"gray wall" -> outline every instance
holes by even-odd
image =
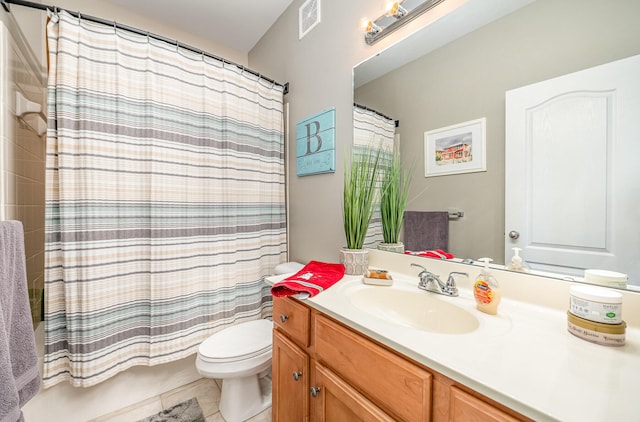
[[[451,249],[459,256],[479,257],[488,255],[500,263],[504,254],[504,91],[517,87],[640,53],[640,0],[618,0],[610,2],[573,0],[537,0],[532,4],[466,36],[379,80],[379,87],[365,86],[359,89],[357,100],[401,120],[401,146],[403,155],[417,159],[408,210],[437,210],[455,206],[465,210],[465,217],[451,224]],[[289,139],[290,155],[290,258],[302,262],[312,259],[337,261],[339,248],[344,245],[341,217],[342,169],[344,148],[351,143],[352,68],[428,22],[429,17],[419,19],[373,46],[364,45],[362,30],[357,26],[363,16],[378,16],[377,2],[362,0],[350,1],[326,0],[322,1],[322,23],[300,41],[297,35],[297,11],[303,0],[296,0],[249,54],[249,65],[281,81],[290,81],[291,91],[285,99],[290,104]],[[423,178],[423,139],[425,131],[479,118],[487,117],[487,172],[432,178]],[[336,106],[337,168],[335,174],[301,177],[295,176],[295,122],[330,106]]]
[[[290,134],[288,143],[290,151],[289,166],[290,170],[289,183],[290,259],[305,262],[313,259],[337,262],[339,248],[345,245],[341,213],[341,202],[345,148],[351,145],[352,137],[353,67],[435,18],[424,15],[372,46],[367,46],[364,41],[364,32],[360,25],[363,16],[376,17],[380,15],[383,2],[367,0],[323,0],[321,4],[322,22],[302,39],[298,41],[298,9],[304,0],[295,0],[292,4],[271,28],[249,54],[249,66],[281,82],[289,82],[291,91],[285,98],[290,107],[290,114],[287,128]],[[295,176],[295,122],[332,106],[336,107],[336,173],[302,177]],[[445,9],[457,6],[467,0],[448,0]]]

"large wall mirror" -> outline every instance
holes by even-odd
[[[515,89],[640,54],[640,29],[634,17],[640,16],[640,1],[601,2],[594,0],[537,0],[521,2],[501,17],[490,19],[477,11],[465,14],[462,7],[457,15],[444,17],[443,21],[429,26],[355,67],[354,72],[354,101],[400,121],[397,131],[402,156],[408,162],[415,161],[407,211],[435,211],[455,208],[464,211],[464,217],[449,221],[449,249],[456,257],[476,259],[487,256],[493,258],[495,263],[504,264],[510,253],[505,231],[505,184],[505,145],[505,93]],[[424,132],[480,118],[486,118],[486,151],[487,171],[424,178]],[[628,255],[633,261],[624,268],[605,268],[640,274],[640,251],[640,229],[632,224],[624,229],[635,232]],[[640,218],[640,179],[631,182],[637,194],[627,202],[629,215]],[[640,278],[632,275],[629,280],[630,287],[640,286]],[[469,1],[469,8],[482,7],[481,2]],[[557,277],[565,278],[568,273],[558,272]],[[499,2],[484,2],[492,7]]]

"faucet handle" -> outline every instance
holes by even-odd
[[[415,263],[411,263],[411,267],[412,266],[418,267],[423,270],[417,275],[422,279],[420,280],[422,280],[427,278],[431,273],[423,266]]]
[[[409,265],[421,268],[424,271],[422,272],[428,273],[428,270],[423,266],[419,264],[413,263],[412,263]]]
[[[448,277],[446,284],[446,288],[458,290],[455,282],[455,276],[462,276],[469,277],[468,273],[464,272],[451,272]]]

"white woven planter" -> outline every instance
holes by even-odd
[[[340,261],[345,267],[345,274],[350,275],[364,275],[368,268],[369,255],[369,251],[364,249],[352,249],[342,248],[340,251]]]
[[[401,241],[397,243],[380,243],[377,248],[384,251],[400,253],[404,253],[405,249],[404,250],[404,245]]]

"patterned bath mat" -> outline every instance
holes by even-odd
[[[196,398],[193,398],[189,400],[178,404],[170,408],[164,410],[156,414],[140,420],[136,422],[205,422],[204,416]]]

